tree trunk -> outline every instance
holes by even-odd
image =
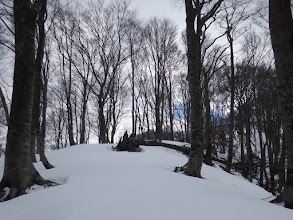
[[[245,113],[246,121],[245,119],[246,131],[246,143],[247,155],[247,159],[248,177],[249,181],[252,182],[253,176],[253,154],[251,146],[251,129],[250,116],[250,112],[248,108],[250,108],[247,104],[245,105],[246,109]]]
[[[106,136],[106,128],[104,112],[104,104],[101,100],[101,98],[99,98],[99,103],[98,101],[99,105],[99,131],[100,129],[99,138],[99,143],[107,143]]]
[[[186,142],[188,142],[189,144],[190,140],[190,110],[191,112],[190,107],[191,109],[190,104],[191,103],[187,103],[186,106],[186,131],[185,129],[186,135]]]
[[[239,128],[240,144],[240,155],[241,153],[240,158],[242,166],[243,165],[245,164],[245,160],[244,145],[244,120],[243,115],[242,104],[239,104]]]
[[[231,66],[230,85],[230,94],[231,92],[230,101],[230,107],[229,126],[229,136],[228,155],[228,161],[227,168],[230,173],[233,157],[233,152],[234,128],[234,111],[235,87],[235,75],[234,58],[234,54],[233,39],[231,36],[230,31],[228,31],[227,34],[227,38],[229,42],[230,46],[230,58]]]
[[[0,88],[0,97],[3,109],[4,109],[6,120],[7,126],[9,123],[9,112],[7,104],[3,93],[1,87]]]
[[[201,24],[200,15],[200,10],[197,15],[191,0],[185,0],[186,9],[187,39],[188,53],[187,51],[188,65],[188,74],[189,90],[191,98],[191,147],[188,164],[185,170],[185,174],[196,177],[201,177],[201,170],[203,158],[202,152],[203,136],[202,132],[203,126],[202,112],[201,93],[201,83],[200,79],[201,71],[201,50],[200,41],[201,31],[200,22]],[[195,31],[195,18],[197,16],[197,34]],[[198,11],[200,7],[197,5]],[[199,4],[198,0],[196,4]]]
[[[37,162],[36,155],[36,128],[34,118],[32,118],[31,132],[30,145],[30,152],[31,160],[34,164],[35,163]],[[34,113],[34,107],[32,110],[32,113]]]
[[[37,53],[35,63],[35,74],[34,91],[34,95],[32,113],[31,137],[31,144],[30,142],[31,152],[32,162],[37,162],[35,154],[35,150],[37,145],[37,139],[39,138],[40,132],[40,115],[41,111],[40,107],[41,87],[42,82],[41,75],[43,59],[44,55],[45,37],[44,22],[44,18],[46,11],[46,4],[47,4],[46,0],[44,0],[44,5],[42,5],[37,21],[38,31],[38,42]]]
[[[70,59],[69,64],[69,74],[68,89],[66,92],[66,98],[67,112],[68,128],[68,132],[69,142],[70,146],[72,146],[76,144],[74,140],[73,125],[73,110],[71,101],[72,85],[72,64]]]
[[[173,120],[174,122],[173,118],[174,119],[172,100],[172,87],[171,78],[170,76],[169,89],[169,111],[170,127],[170,140],[172,140],[173,142],[174,138],[174,129]]]
[[[70,96],[68,96],[67,99],[67,109],[68,125],[68,130],[69,142],[70,146],[72,146],[76,144],[74,140],[73,127],[73,117],[72,106],[70,98]]]
[[[87,104],[88,99],[87,90],[87,85],[88,85],[86,81],[84,81],[83,86],[83,100],[82,105],[81,120],[80,137],[80,144],[84,144],[86,141],[85,142],[86,125],[86,120]]]
[[[159,140],[162,138],[161,124],[160,109],[161,100],[160,95],[160,77],[159,73],[156,73],[157,77],[157,81],[155,99],[155,117],[156,133],[156,139]]]
[[[205,70],[204,75],[204,88],[205,96],[204,94],[205,111],[206,109],[205,116],[205,130],[206,144],[206,148],[205,163],[208,165],[212,165],[212,155],[213,147],[212,143],[211,124],[211,115],[210,108],[209,89],[208,74]]]
[[[130,47],[130,51],[131,69],[131,82],[132,100],[132,134],[135,134],[136,136],[136,128],[135,105],[135,64],[133,48],[133,44],[131,43]]]
[[[261,159],[260,170],[260,174],[259,185],[262,187],[264,187],[264,182],[263,184],[264,179],[265,165],[266,158],[265,157],[265,148],[263,144],[263,140],[262,135],[263,131],[262,130],[262,125],[259,107],[255,107],[257,108],[256,110],[257,128],[259,138],[259,142],[261,153]]]
[[[45,154],[45,144],[46,128],[47,104],[47,94],[48,80],[44,78],[44,83],[42,91],[43,97],[42,96],[43,102],[42,115],[42,122],[39,136],[38,137],[38,152],[40,156],[40,160],[41,160],[45,168],[48,169],[54,168],[54,166],[50,164],[50,163],[47,159],[46,155]]]
[[[268,152],[269,164],[270,180],[270,190],[274,195],[275,185],[275,169],[273,157],[272,142],[271,137],[268,141]]]
[[[11,112],[7,137],[7,141],[5,157],[4,175],[0,185],[0,189],[7,187],[11,189],[5,200],[11,199],[20,195],[24,194],[26,189],[34,184],[46,184],[46,182],[40,175],[34,167],[31,160],[30,151],[30,137],[34,88],[35,66],[35,36],[36,18],[40,2],[36,2],[32,3],[28,0],[14,0],[14,7],[15,39],[15,60],[14,73],[13,90]]]
[[[285,185],[285,169],[286,153],[286,146],[284,136],[283,134],[282,141],[282,148],[280,160],[279,165],[279,188],[282,189]]]
[[[42,70],[44,54],[45,42],[45,18],[47,10],[47,0],[45,0],[40,10],[37,22],[39,30],[39,39],[37,51],[36,64],[35,88],[34,95],[33,118],[31,119],[35,121],[34,125],[36,133],[37,147],[38,152],[40,156],[40,159],[46,169],[50,169],[54,167],[48,162],[48,161],[45,155],[45,141],[46,121],[47,99],[47,79],[44,79],[45,82],[43,86],[43,91],[42,88]],[[40,127],[41,103],[41,92],[43,92],[43,103],[42,126]]]
[[[285,139],[287,150],[287,180],[283,195],[285,202],[285,206],[293,209],[293,138],[293,24],[291,8],[291,0],[269,0],[269,18],[271,38],[275,58],[275,62],[277,74],[277,86],[280,110]]]

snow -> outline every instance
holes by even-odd
[[[45,170],[40,163],[34,164],[42,176],[63,185],[43,189],[39,187],[29,190],[28,194],[0,204],[1,219],[14,220],[78,220],[82,219],[87,220],[95,219],[108,220],[167,220],[192,219],[211,220],[215,219],[236,220],[259,219],[274,220],[278,219],[287,220],[293,220],[293,211],[264,201],[264,200],[272,195],[267,191],[240,178],[226,173],[218,167],[211,167],[203,165],[202,174],[204,178],[200,179],[173,172],[174,167],[184,165],[188,158],[175,150],[160,147],[142,146],[144,151],[140,153],[117,152],[111,151],[111,145],[80,145],[57,151],[53,151],[47,154],[49,160],[56,168],[49,170]],[[3,172],[3,156],[0,160],[0,172]]]
[[[173,141],[167,140],[163,140],[160,142],[167,144],[178,146],[181,146],[190,148],[191,146],[191,144],[186,142]]]

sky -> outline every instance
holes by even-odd
[[[150,0],[144,1],[146,0],[131,0],[131,8],[136,9],[137,9],[139,13],[139,17],[143,19],[143,20],[147,20],[154,17],[155,16],[159,18],[169,18],[178,26],[178,30],[180,34],[185,28],[185,10],[180,0]],[[106,0],[109,1],[111,0]]]

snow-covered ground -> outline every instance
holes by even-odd
[[[204,165],[202,171],[203,179],[194,178],[173,172],[174,167],[184,165],[188,158],[175,150],[158,147],[143,146],[144,153],[113,152],[110,145],[81,145],[51,152],[47,154],[49,161],[57,167],[50,170],[45,170],[40,163],[35,165],[43,177],[64,184],[59,186],[37,190],[32,190],[28,194],[6,202],[0,203],[0,219],[7,220],[144,220],[176,220],[180,219],[223,220],[253,220],[257,219],[272,220],[293,220],[293,211],[264,201],[272,194],[240,178],[226,173],[219,168],[215,168]],[[0,173],[3,173],[3,156],[0,160]]]

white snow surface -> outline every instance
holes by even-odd
[[[118,152],[111,151],[111,145],[79,145],[60,150],[47,153],[48,160],[57,168],[45,170],[41,163],[34,164],[43,177],[61,183],[61,185],[44,189],[38,187],[28,190],[28,194],[0,204],[0,218],[4,220],[141,220],[176,220],[180,219],[223,220],[245,220],[249,219],[282,220],[293,220],[293,211],[264,201],[272,195],[261,188],[238,177],[226,173],[219,168],[203,165],[202,172],[203,179],[191,177],[173,172],[174,167],[184,165],[187,161],[187,157],[174,150],[160,147],[142,146],[144,151],[140,153]],[[0,160],[0,171],[2,176],[3,168],[3,156]]]

